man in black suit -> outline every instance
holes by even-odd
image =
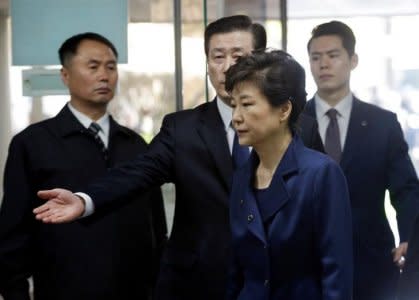
[[[359,100],[350,92],[350,73],[357,66],[358,58],[355,52],[355,37],[351,29],[343,22],[333,21],[318,26],[313,29],[311,38],[308,43],[308,49],[311,71],[317,86],[317,91],[313,99],[306,104],[306,112],[318,120],[320,135],[324,142],[326,152],[339,163],[347,179],[352,208],[354,249],[354,300],[394,300],[400,271],[403,261],[402,256],[406,254],[408,236],[417,208],[416,201],[419,196],[419,187],[416,173],[408,154],[408,149],[396,114]],[[389,190],[392,204],[396,210],[400,240],[400,244],[394,249],[395,241],[384,211],[385,190]]]
[[[55,117],[30,126],[14,137],[11,143],[5,171],[4,196],[0,213],[0,292],[6,300],[29,299],[28,277],[33,276],[35,300],[150,299],[158,266],[157,249],[165,240],[166,226],[161,194],[158,188],[151,192],[130,198],[125,205],[100,211],[93,216],[68,224],[58,225],[35,222],[31,210],[41,204],[36,195],[37,190],[59,186],[77,190],[95,178],[104,174],[108,168],[128,160],[145,151],[147,146],[143,139],[131,130],[116,123],[106,111],[108,103],[112,100],[118,78],[117,65],[117,52],[113,44],[104,37],[94,33],[85,33],[71,37],[62,44],[59,54],[62,65],[61,76],[70,93],[70,101]],[[93,121],[99,131],[95,132],[89,128]]]
[[[253,23],[248,16],[237,15],[219,19],[208,25],[205,31],[205,51],[207,59],[209,77],[217,95],[214,100],[190,110],[185,110],[170,114],[165,117],[160,131],[151,144],[150,149],[145,155],[141,155],[123,167],[111,170],[107,177],[90,185],[84,192],[92,198],[84,197],[83,201],[69,191],[58,189],[38,193],[43,198],[51,200],[35,211],[44,222],[58,222],[69,221],[90,208],[84,205],[93,201],[95,211],[101,211],[124,196],[141,192],[166,182],[174,182],[176,189],[176,203],[173,227],[162,261],[157,289],[157,299],[202,300],[224,299],[227,280],[227,272],[231,248],[230,240],[228,200],[230,191],[233,169],[231,155],[234,133],[231,124],[232,110],[230,106],[230,96],[226,93],[224,85],[226,71],[239,57],[259,48],[266,48],[266,32],[262,25]],[[302,136],[307,145],[321,145],[314,120],[308,117],[301,120]]]

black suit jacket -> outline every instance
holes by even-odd
[[[85,192],[91,196],[97,209],[100,210],[130,195],[144,191],[153,186],[158,186],[166,182],[174,182],[176,190],[176,203],[174,219],[171,235],[163,258],[157,288],[158,299],[190,299],[211,300],[224,298],[227,279],[227,268],[231,246],[230,239],[228,202],[233,170],[225,129],[217,108],[216,101],[200,105],[194,109],[176,112],[165,117],[160,131],[152,142],[149,150],[145,155],[141,155],[123,167],[111,170],[107,177],[90,186]],[[309,118],[302,118],[303,139],[310,146],[318,135],[315,121]]]
[[[352,209],[354,242],[354,300],[365,299],[394,299],[397,285],[399,271],[393,262],[391,251],[395,245],[393,234],[388,223],[384,209],[385,192],[389,189],[392,206],[396,209],[399,233],[401,242],[407,241],[414,217],[417,211],[416,199],[419,195],[419,188],[417,176],[408,154],[408,148],[396,115],[391,112],[361,101],[354,96],[347,134],[340,163],[342,169],[347,179]],[[310,100],[306,106],[306,112],[311,116],[316,117],[314,100]]]
[[[61,187],[76,191],[93,179],[105,173],[109,166],[114,166],[145,151],[147,147],[145,143],[135,132],[119,125],[111,118],[110,123],[109,151],[110,159],[107,165],[93,138],[85,133],[85,130],[66,106],[56,117],[30,126],[14,137],[10,145],[5,171],[4,196],[0,213],[0,292],[6,300],[28,299],[27,277],[33,276],[35,300],[44,300],[147,299],[153,284],[153,256],[156,251],[156,241],[160,243],[164,239],[166,227],[161,194],[158,189],[152,192],[151,199],[149,194],[133,197],[126,205],[100,212],[91,217],[68,224],[57,225],[43,224],[34,219],[32,209],[43,203],[36,195],[37,190]],[[151,212],[151,203],[154,203],[154,216]]]

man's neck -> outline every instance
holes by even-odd
[[[105,115],[107,106],[105,105],[81,105],[76,101],[69,100],[74,109],[85,115],[91,119],[91,120],[96,121]]]
[[[344,97],[350,93],[350,89],[348,87],[347,89],[336,91],[331,92],[329,91],[322,91],[318,90],[317,92],[318,96],[326,102],[332,107],[335,107]]]

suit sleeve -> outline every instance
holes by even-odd
[[[314,227],[316,244],[320,258],[322,274],[321,273],[323,296],[323,300],[352,300],[352,294],[353,259],[352,246],[352,222],[349,198],[346,181],[343,174],[338,166],[333,162],[329,160],[321,169],[316,176],[314,187],[314,217],[315,223]]]
[[[5,300],[12,300],[29,299],[29,287],[27,278],[31,276],[31,264],[34,258],[30,255],[34,252],[31,248],[31,230],[36,226],[34,217],[32,215],[32,208],[31,201],[33,192],[30,186],[29,173],[23,145],[14,138],[10,145],[4,175],[4,195],[0,211],[0,294],[2,294]]]
[[[155,243],[155,250],[153,253],[154,264],[153,269],[154,274],[153,279],[157,280],[158,273],[160,266],[160,261],[167,242],[168,236],[166,217],[163,198],[160,188],[154,188],[150,194],[151,200],[152,229]]]
[[[106,175],[89,185],[84,192],[92,198],[96,209],[100,209],[107,206],[118,202],[123,203],[122,199],[127,199],[130,195],[147,191],[151,188],[159,186],[165,183],[173,181],[175,148],[175,141],[174,137],[175,125],[173,118],[165,116],[161,130],[151,143],[148,151],[144,154],[140,154],[136,158],[108,171]]]
[[[392,114],[389,123],[390,129],[388,143],[388,164],[387,168],[388,172],[387,176],[391,202],[397,213],[397,219],[400,238],[400,242],[404,242],[408,239],[411,228],[412,228],[415,216],[419,210],[419,184],[416,172],[409,156],[407,143],[405,142],[402,130],[398,121],[396,115]]]

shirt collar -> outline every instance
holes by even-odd
[[[343,117],[348,120],[352,107],[353,100],[353,96],[352,93],[348,93],[341,101],[339,101],[337,105],[333,107],[326,102],[326,101],[316,94],[315,95],[314,99],[316,104],[315,106],[316,110],[316,114],[318,118],[324,117],[329,109],[333,108],[337,110],[338,114],[338,116]]]
[[[216,101],[217,107],[221,117],[226,130],[229,128],[232,120],[232,109],[229,105],[225,104],[222,100],[217,97],[216,96]]]
[[[86,128],[88,128],[93,121],[93,120],[86,115],[82,113],[72,106],[70,102],[69,101],[68,106],[70,110],[74,115],[79,122]],[[109,136],[109,131],[110,125],[109,114],[106,112],[102,117],[95,121],[101,128],[105,136]]]

